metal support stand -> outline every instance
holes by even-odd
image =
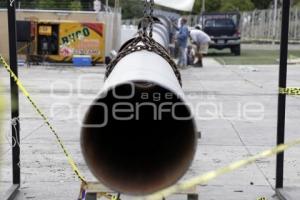
[[[283,0],[282,21],[281,45],[280,62],[279,86],[279,88],[287,88],[287,68],[288,48],[289,28],[290,6],[290,0]],[[276,193],[279,199],[284,200],[296,200],[300,199],[300,188],[283,188],[284,178],[284,153],[280,153],[277,155],[276,166]],[[279,94],[278,101],[278,113],[277,136],[277,145],[284,144],[285,140],[285,126],[286,94]]]
[[[19,113],[19,94],[18,87],[12,78],[10,79],[11,95],[11,118],[14,123],[11,128],[12,132],[12,162],[13,180],[13,184],[10,189],[6,192],[4,200],[13,200],[17,194],[20,187],[21,178],[20,173],[20,134]],[[7,0],[8,20],[9,42],[9,51],[10,65],[13,72],[18,76],[17,62],[16,31],[16,22],[15,5],[15,1]]]
[[[283,0],[282,21],[281,46],[280,61],[279,87],[280,88],[286,88],[287,70],[288,47],[289,25],[290,0],[285,0],[284,2]],[[278,101],[278,111],[277,134],[277,145],[284,144],[285,140],[285,121],[286,99],[286,94],[279,94]],[[276,188],[282,188],[283,186],[284,163],[284,153],[280,153],[277,155],[276,172]]]
[[[90,182],[86,184],[81,185],[80,193],[78,199],[79,200],[84,200],[82,199],[89,200],[98,200],[102,198],[103,197],[108,198],[106,199],[111,200],[112,195],[116,195],[116,200],[121,200],[120,195],[113,191],[107,188],[100,183],[96,183]],[[197,187],[196,186],[186,191],[178,193],[177,194],[183,195],[187,195],[187,200],[198,200],[199,198],[197,191]],[[162,199],[165,200],[165,198]]]

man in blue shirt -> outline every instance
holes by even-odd
[[[187,19],[183,17],[182,16],[181,23],[181,27],[179,28],[179,32],[177,36],[177,41],[179,48],[179,56],[178,67],[183,68],[187,66],[187,56],[186,52],[189,35],[189,31],[187,25]]]

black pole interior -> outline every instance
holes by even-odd
[[[11,92],[11,107],[12,129],[12,143],[13,147],[12,152],[12,157],[13,167],[12,165],[13,173],[13,185],[19,185],[21,180],[20,175],[20,134],[19,113],[19,94],[18,87],[12,77],[10,80]],[[7,0],[8,18],[9,43],[9,56],[10,66],[13,72],[18,76],[17,59],[16,35],[16,22],[15,5],[15,1]]]
[[[279,88],[286,88],[287,72],[288,47],[289,26],[290,6],[290,0],[283,0],[282,21],[281,42],[280,59],[280,63],[279,84]],[[286,94],[279,94],[278,99],[278,111],[277,134],[277,145],[284,144],[285,140],[285,126]],[[277,155],[276,166],[276,188],[283,188],[284,168],[284,153],[281,153]]]

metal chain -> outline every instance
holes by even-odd
[[[149,35],[152,39],[153,35],[153,27],[154,21],[153,20],[154,6],[154,0],[150,0],[150,12],[149,16],[151,20],[150,19],[150,23],[149,28],[150,28]]]
[[[166,49],[152,38],[146,35],[146,37],[143,32],[139,32],[139,36],[134,39],[128,44],[123,49],[117,56],[114,60],[112,60],[110,64],[109,63],[106,69],[105,78],[106,79],[107,79],[113,70],[116,65],[121,59],[130,54],[136,52],[144,50],[151,52],[153,52],[157,54],[163,58],[169,63],[173,70],[181,86],[182,84],[181,75],[178,69],[176,64],[170,56]]]
[[[139,31],[139,35],[126,45],[119,53],[116,58],[111,61],[106,68],[105,79],[107,79],[111,73],[118,62],[126,56],[132,53],[144,50],[155,53],[163,58],[169,63],[173,70],[181,86],[182,84],[181,75],[174,61],[170,56],[167,50],[161,45],[152,38],[153,36],[153,26],[154,22],[153,18],[154,8],[154,0],[144,0],[144,16],[141,23],[142,23],[142,29],[143,30]],[[149,35],[147,32],[148,26],[149,28]]]
[[[152,39],[153,33],[153,28],[154,20],[153,22],[154,5],[154,0],[144,0],[144,10],[143,14],[144,14],[142,21],[142,27],[144,36],[148,35],[147,31],[149,27],[149,35]]]
[[[146,20],[148,17],[148,0],[144,0],[144,9],[142,23],[143,33],[145,37],[147,33],[147,25]]]

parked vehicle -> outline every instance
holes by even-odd
[[[238,13],[205,13],[201,15],[201,18],[203,30],[205,32],[211,37],[212,43],[210,44],[210,48],[221,50],[228,48],[236,55],[240,55],[241,53],[241,36],[239,26],[240,28],[240,14]]]

